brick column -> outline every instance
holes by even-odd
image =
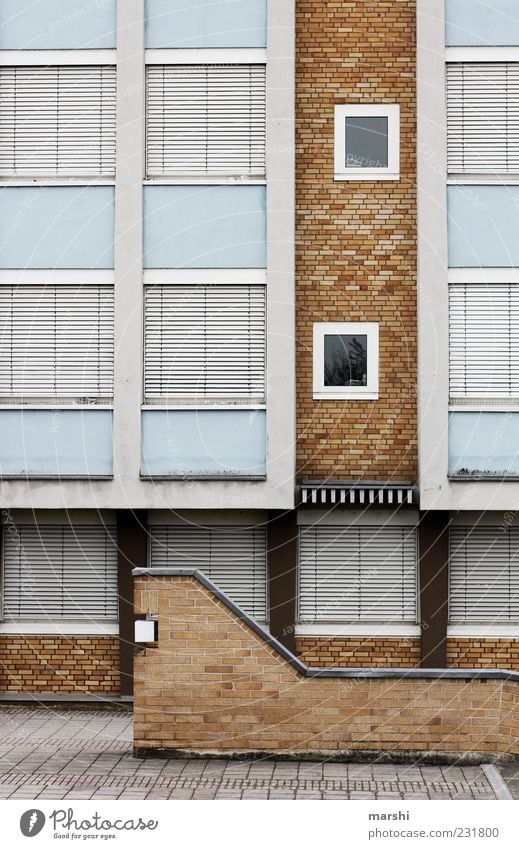
[[[296,571],[297,567],[297,532],[296,511],[282,512],[272,511],[269,515],[267,536],[268,558],[268,578],[270,625],[271,634],[294,653],[295,641],[295,632],[297,585]]]
[[[132,568],[147,567],[147,515],[145,511],[128,511],[117,511],[118,570],[119,618],[120,672],[121,679],[120,694],[124,696],[133,695],[134,618],[133,587]]]
[[[422,631],[421,636],[421,666],[425,668],[446,668],[447,658],[448,593],[449,589],[448,574],[449,552],[449,513],[444,511],[432,511],[421,514],[419,530],[419,550],[420,602]]]

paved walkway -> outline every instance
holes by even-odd
[[[49,707],[0,706],[0,798],[55,799],[256,799],[453,799],[476,800],[495,799],[497,794],[492,776],[479,767],[442,767],[263,761],[241,762],[222,759],[178,760],[133,758],[131,747],[131,713],[126,711],[83,710]]]

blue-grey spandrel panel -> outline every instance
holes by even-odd
[[[150,48],[252,48],[266,46],[267,0],[146,0],[146,46]]]
[[[0,190],[0,220],[2,224],[0,239],[0,268],[25,269],[95,269],[114,268],[114,188],[109,186],[68,187],[5,187]]]
[[[0,410],[0,475],[20,477],[50,477],[71,476],[83,477],[112,476],[112,412],[108,410],[29,410]]]
[[[510,476],[519,476],[519,413],[507,412],[450,412],[449,417],[449,475],[498,478]]]
[[[147,186],[144,192],[144,264],[146,268],[266,268],[266,186],[181,186]]]
[[[446,46],[502,46],[519,45],[519,3],[515,0],[446,0]]]
[[[0,0],[0,49],[9,50],[100,49],[116,48],[116,0]]]
[[[514,267],[519,265],[519,186],[511,185],[450,185],[448,189],[448,221],[449,267]]]
[[[142,412],[142,462],[141,471],[144,476],[164,476],[198,478],[202,477],[227,478],[260,478],[266,476],[266,414],[264,410],[151,410]]]

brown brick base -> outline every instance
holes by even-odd
[[[308,666],[331,667],[403,667],[408,668],[420,666],[420,638],[394,638],[384,637],[376,638],[360,637],[354,638],[296,637],[296,653]]]
[[[33,693],[118,693],[120,688],[118,667],[119,661],[118,637],[74,636],[0,636],[0,691],[10,693],[28,692]]]
[[[447,643],[447,666],[461,668],[498,668],[519,671],[519,639],[487,638],[448,638]]]

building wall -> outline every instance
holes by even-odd
[[[416,434],[416,156],[415,27],[416,4],[412,1],[330,4],[302,0],[297,3],[296,130],[297,285],[298,473],[303,478],[321,477],[417,480]],[[378,401],[314,401],[312,397],[312,326],[313,322],[364,321],[380,322],[380,397]],[[334,153],[334,104],[400,103],[401,113],[401,169],[399,182],[333,182]]]
[[[396,667],[411,668],[420,666],[420,638],[393,638],[385,637],[352,637],[348,638],[332,637],[296,637],[296,654],[307,666],[326,667]]]
[[[5,508],[89,508],[138,509],[170,507],[292,509],[294,502],[295,433],[294,322],[294,95],[293,64],[294,0],[249,0],[245,3],[193,1],[190,5],[153,0],[108,0],[100,14],[94,5],[56,0],[46,4],[37,1],[33,15],[15,15],[0,40],[0,64],[38,67],[72,65],[117,66],[116,120],[115,173],[103,176],[77,173],[46,177],[40,163],[25,164],[24,180],[2,168],[3,210],[12,223],[0,250],[0,285],[70,283],[70,278],[114,284],[114,395],[104,419],[101,459],[91,438],[97,412],[91,410],[82,392],[70,403],[84,414],[75,417],[65,438],[54,437],[62,418],[57,411],[66,406],[57,396],[46,400],[42,444],[34,445],[30,435],[44,405],[35,399],[26,402],[18,440],[11,435],[22,414],[11,415],[11,392],[0,412],[0,430],[9,431],[6,451],[0,450],[0,474],[7,475],[1,502]],[[208,411],[191,386],[184,416],[178,415],[176,400],[166,400],[155,409],[143,399],[143,286],[187,284],[259,284],[267,286],[267,371],[263,402],[244,404],[250,418],[235,408],[235,403],[222,398]],[[145,65],[265,65],[268,95],[263,121],[267,128],[266,173],[256,177],[222,173],[173,173],[163,177],[147,173],[145,158]],[[216,446],[196,437],[200,421],[204,434],[208,428]],[[226,21],[236,25],[231,37],[225,34]],[[85,446],[82,420],[89,424]],[[218,416],[217,429],[206,423]],[[117,12],[117,40],[113,30]],[[34,477],[47,479],[35,485]]]
[[[105,636],[89,636],[25,635],[21,634],[14,636],[0,635],[0,691],[7,693],[64,693],[89,694],[97,693],[118,694],[120,686],[119,665],[119,642],[117,637]]]

